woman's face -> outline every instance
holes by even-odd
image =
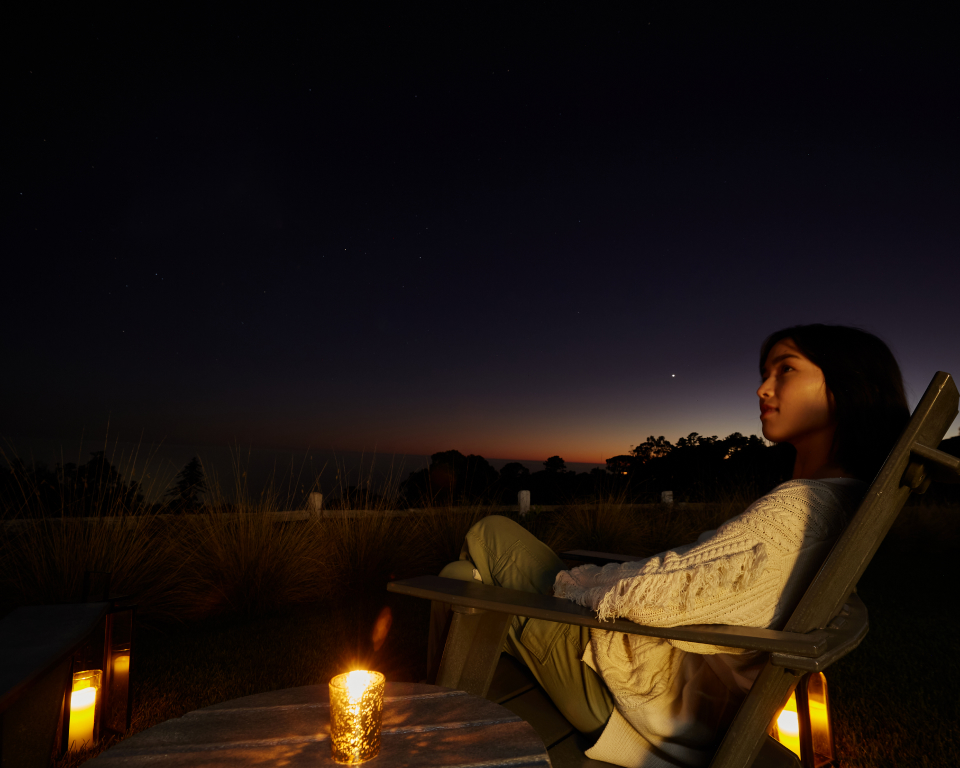
[[[764,437],[774,442],[787,442],[795,445],[816,436],[827,437],[831,440],[836,427],[833,397],[826,385],[822,370],[802,354],[791,339],[783,339],[773,346],[767,356],[762,374],[763,380],[757,392],[760,399],[762,430]]]

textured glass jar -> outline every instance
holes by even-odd
[[[339,763],[355,764],[374,758],[380,751],[382,712],[385,678],[380,672],[355,671],[335,676],[329,683],[330,701],[330,729],[331,753],[334,760]]]

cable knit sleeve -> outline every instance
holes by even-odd
[[[640,624],[659,626],[708,623],[732,623],[750,626],[767,626],[773,620],[788,578],[807,576],[791,572],[802,550],[832,541],[845,523],[843,491],[828,483],[798,480],[784,483],[714,531],[701,536],[697,542],[643,560],[599,567],[591,564],[557,574],[553,593],[595,610],[600,620],[626,618]]]

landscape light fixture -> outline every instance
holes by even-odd
[[[123,734],[130,728],[132,714],[132,698],[131,674],[133,659],[135,606],[120,606],[115,604],[106,617],[106,635],[104,665],[106,673],[104,705],[104,728],[113,733]]]
[[[776,717],[770,729],[770,734],[783,745],[800,757],[803,768],[826,768],[838,765],[835,747],[832,721],[826,679],[822,672],[811,672],[801,678],[786,704]]]
[[[107,733],[122,735],[129,729],[132,715],[132,697],[131,674],[133,660],[135,605],[125,604],[129,597],[109,597],[110,574],[87,572],[84,581],[84,602],[109,602],[111,606],[100,625],[73,655],[71,680],[62,707],[59,754],[78,751],[93,746]]]
[[[69,696],[67,740],[68,750],[73,752],[93,746],[97,742],[100,704],[102,700],[101,691],[102,669],[77,671],[73,674],[71,690]]]

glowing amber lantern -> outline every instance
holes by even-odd
[[[100,699],[102,670],[86,670],[74,673],[69,703],[68,749],[72,752],[91,747],[94,743],[97,732],[98,708]]]
[[[330,733],[332,758],[339,763],[360,763],[376,757],[380,749],[382,713],[385,679],[381,673],[359,670],[335,676],[329,683],[330,701]]]
[[[116,734],[123,734],[129,729],[132,715],[132,696],[131,675],[133,660],[133,652],[135,607],[114,607],[107,618],[105,647],[104,652],[105,688],[103,708],[103,729]]]
[[[771,727],[771,734],[783,745],[800,757],[803,768],[824,768],[837,765],[826,680],[823,672],[806,674],[799,682],[795,691],[775,719]]]
[[[95,745],[105,735],[122,735],[129,730],[132,716],[132,695],[131,674],[134,663],[134,631],[136,606],[126,604],[130,597],[109,597],[110,573],[88,572],[84,576],[83,602],[110,603],[99,625],[75,651],[72,660],[73,677],[65,692],[60,721],[57,757]]]

